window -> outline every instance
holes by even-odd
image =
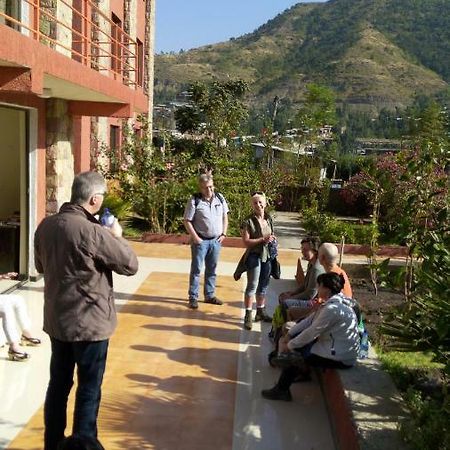
[[[111,62],[111,69],[116,73],[121,74],[122,68],[122,46],[121,48],[122,40],[122,24],[120,20],[116,15],[112,13],[111,36],[111,55],[112,53]]]
[[[143,85],[143,81],[144,59],[144,50],[143,43],[138,39],[135,41],[137,42],[136,55],[137,59],[136,68],[136,81],[138,86],[142,87]]]
[[[119,169],[121,163],[120,140],[120,127],[115,125],[110,125],[110,140],[109,144],[110,148],[110,169],[113,173]]]

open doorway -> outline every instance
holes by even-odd
[[[27,134],[27,111],[20,109],[0,106],[0,236],[0,273],[15,272],[20,273],[20,280],[28,277],[28,217]],[[7,280],[0,280],[0,292],[4,291],[13,286],[16,282]]]

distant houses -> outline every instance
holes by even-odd
[[[401,150],[404,143],[404,141],[399,140],[387,139],[365,138],[356,139],[356,154],[362,156],[366,156],[381,155],[389,153],[395,153]]]

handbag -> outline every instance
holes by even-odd
[[[272,259],[271,260],[271,276],[275,279],[280,279],[281,275],[281,267],[279,262],[277,258],[276,257]]]

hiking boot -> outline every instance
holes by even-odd
[[[257,307],[257,311],[255,317],[255,322],[261,321],[266,322],[272,322],[272,318],[267,314],[265,307]]]
[[[273,400],[292,401],[292,397],[289,389],[287,390],[282,390],[277,386],[279,385],[275,385],[273,388],[261,391],[261,395],[265,398],[271,400]]]
[[[205,299],[205,303],[217,305],[223,305],[223,302],[219,299],[216,297],[211,297],[213,298]]]
[[[197,299],[189,299],[189,308],[194,309],[198,309],[198,303]]]
[[[252,321],[253,323],[252,315],[252,311],[250,310],[246,310],[245,314],[244,323],[244,328],[248,330],[251,330],[252,328]]]

